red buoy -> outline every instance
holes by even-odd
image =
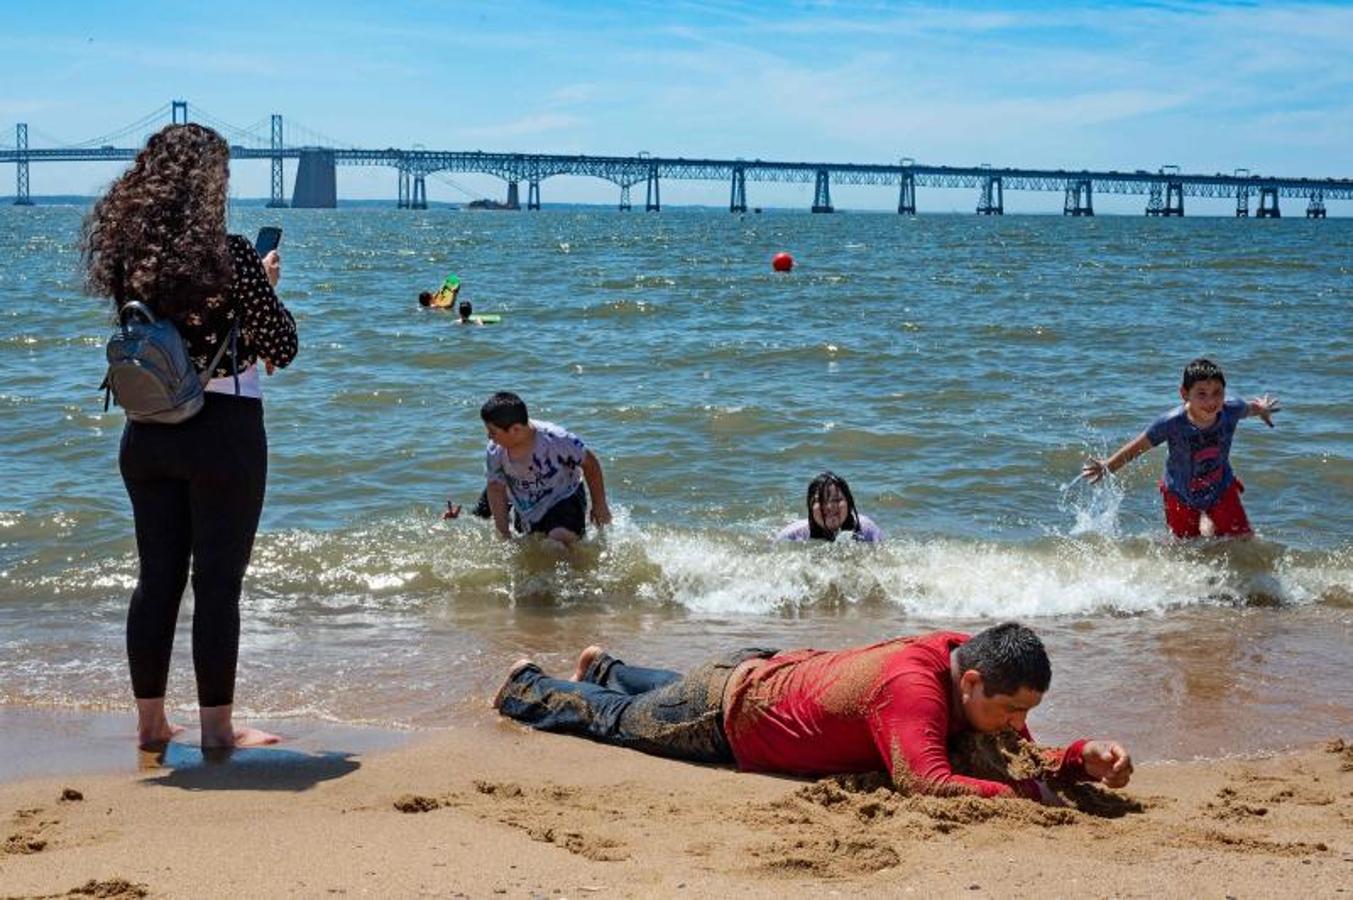
[[[794,267],[794,259],[788,252],[779,252],[774,255],[772,259],[772,268],[778,272],[788,272]]]

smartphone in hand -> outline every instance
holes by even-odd
[[[277,249],[280,244],[282,228],[274,226],[263,226],[259,231],[256,240],[255,248],[260,258]]]

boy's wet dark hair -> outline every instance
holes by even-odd
[[[458,312],[461,318],[468,318],[472,312],[472,304],[467,300],[465,301],[461,301],[458,306]]]
[[[423,291],[418,295],[418,299],[421,306],[426,307],[430,307],[432,298],[432,293],[428,291]]]
[[[494,393],[482,406],[480,413],[482,421],[501,429],[506,429],[516,424],[527,425],[529,421],[527,406],[519,396],[511,392],[502,391]]]
[[[835,485],[847,503],[847,514],[841,526],[841,531],[859,531],[859,521],[852,493],[845,479],[830,471],[823,471],[810,482],[807,491],[807,501],[810,538],[834,541],[837,533],[826,532],[813,516],[813,506],[826,488],[830,485]]]
[[[1050,685],[1051,673],[1050,662],[1042,642],[1032,630],[1018,623],[1008,622],[987,629],[973,636],[954,651],[961,671],[974,670],[981,675],[986,696],[1013,695],[1024,687],[1044,694]]]
[[[1226,383],[1224,375],[1220,367],[1209,359],[1200,357],[1193,360],[1185,367],[1182,378],[1182,387],[1186,392],[1195,384],[1202,381],[1216,380],[1224,387]]]

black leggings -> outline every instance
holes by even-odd
[[[232,704],[240,629],[239,598],[264,498],[267,462],[267,447],[261,400],[207,392],[204,407],[194,418],[176,425],[126,423],[118,462],[133,509],[140,568],[127,619],[127,648],[134,694],[137,699],[161,698],[165,693],[177,617],[190,566],[195,604],[191,644],[200,706],[211,707]]]

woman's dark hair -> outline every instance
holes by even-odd
[[[1018,623],[1008,622],[987,629],[973,636],[954,651],[960,670],[975,670],[982,676],[985,695],[1012,695],[1026,687],[1041,694],[1047,691],[1051,677],[1050,661],[1039,637],[1030,629]]]
[[[428,291],[423,291],[418,295],[418,299],[421,306],[426,307],[431,307],[432,293]]]
[[[515,424],[529,425],[529,418],[526,405],[516,393],[503,391],[494,393],[481,407],[481,419],[487,424],[503,429],[509,428]]]
[[[1220,367],[1207,358],[1197,358],[1188,363],[1184,370],[1182,378],[1182,386],[1185,391],[1189,390],[1195,384],[1202,381],[1216,380],[1224,387],[1226,383],[1224,375]]]
[[[831,471],[824,471],[811,481],[808,486],[806,499],[808,511],[809,532],[810,538],[834,541],[837,533],[826,531],[813,516],[813,506],[828,486],[834,485],[847,502],[847,514],[840,531],[858,531],[860,523],[852,493],[846,481]]]
[[[472,304],[468,301],[460,301],[458,308],[458,312],[461,317],[468,317],[472,312]]]
[[[225,226],[229,152],[227,143],[217,132],[197,124],[170,125],[150,137],[131,165],[108,189],[84,220],[81,247],[87,289],[97,296],[112,297],[120,290],[127,300],[145,301],[160,314],[177,320],[200,308],[208,298],[224,295],[234,274]]]

